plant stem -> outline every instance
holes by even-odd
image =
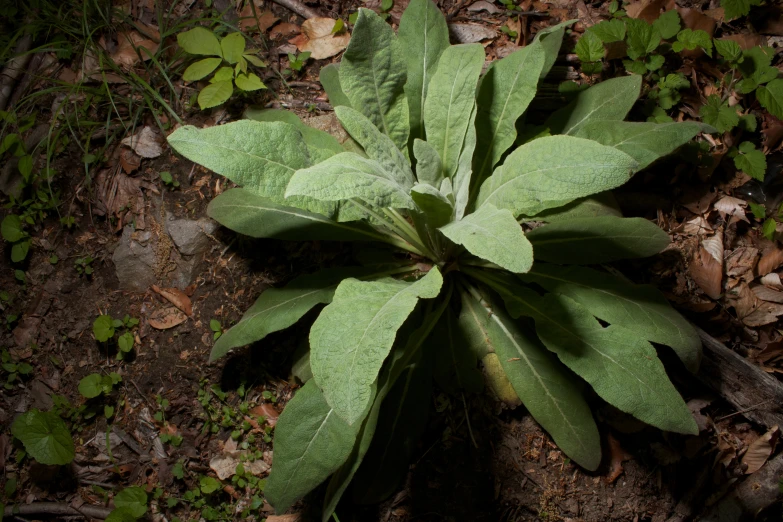
[[[422,252],[427,257],[434,261],[438,259],[432,251],[422,242],[413,226],[395,210],[393,209],[384,208],[383,211],[394,223],[396,227],[396,232],[407,241]]]
[[[412,243],[408,239],[405,235],[394,223],[390,223],[386,218],[364,205],[356,199],[351,199],[350,202],[368,216],[373,217],[380,222],[384,223],[396,233],[396,235],[377,227],[373,227],[384,236],[381,240],[399,248],[418,255],[425,257],[425,253]]]

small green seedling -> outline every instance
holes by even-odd
[[[219,320],[213,318],[210,322],[210,329],[212,330],[213,334],[213,340],[217,340],[222,334],[222,326]]]
[[[289,64],[290,69],[297,72],[301,70],[306,62],[312,54],[308,51],[300,53],[297,55],[290,53],[288,54]]]
[[[199,92],[198,103],[202,110],[220,105],[229,99],[234,91],[234,86],[242,91],[254,91],[266,88],[260,77],[248,69],[248,64],[261,68],[267,65],[253,53],[246,51],[246,39],[240,32],[230,33],[221,39],[213,32],[203,27],[197,27],[177,35],[179,46],[190,55],[209,56],[193,63],[183,72],[183,80],[190,82],[202,80],[214,72],[209,84]]]
[[[101,395],[109,395],[112,391],[115,385],[121,382],[123,378],[118,374],[113,372],[108,375],[103,375],[96,373],[90,374],[83,378],[79,382],[78,389],[81,395],[88,399],[99,397]]]
[[[91,265],[94,260],[94,258],[89,255],[83,257],[77,258],[74,263],[77,273],[81,276],[83,275],[88,276],[92,275],[94,270]]]
[[[23,376],[29,376],[32,372],[33,368],[30,364],[23,362],[18,362],[13,359],[8,351],[4,349],[0,354],[0,359],[3,371],[7,374],[6,381],[4,384],[4,389],[11,390],[14,384]]]
[[[180,183],[172,177],[171,173],[167,171],[163,171],[159,173],[161,179],[167,187],[172,188],[176,188],[180,186]]]
[[[500,30],[510,38],[508,39],[515,40],[518,36],[518,32],[512,30],[507,26],[509,25],[504,25],[502,26],[501,26]]]
[[[126,488],[119,492],[114,498],[115,509],[109,515],[106,519],[106,522],[127,522],[137,520],[144,516],[147,511],[148,498],[146,493],[143,488],[135,486],[134,487]]]
[[[10,214],[5,217],[0,225],[0,233],[3,239],[11,245],[11,261],[15,263],[23,261],[27,257],[31,243],[30,235],[23,229],[24,225],[19,215]]]
[[[105,343],[113,339],[117,328],[124,328],[127,330],[117,338],[117,360],[123,360],[127,354],[131,352],[135,343],[135,339],[131,330],[139,324],[138,319],[126,315],[122,320],[118,319],[114,319],[109,315],[101,315],[94,321],[93,328],[93,332],[96,340],[102,343]]]

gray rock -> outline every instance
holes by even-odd
[[[218,224],[214,221],[207,218],[203,218],[195,221],[187,219],[172,219],[169,213],[167,219],[166,228],[171,238],[181,255],[186,256],[201,256],[206,252],[210,245],[211,241],[207,234],[212,235],[218,229]]]
[[[113,260],[120,288],[125,290],[146,291],[151,285],[156,283],[155,269],[156,261],[156,248],[157,242],[151,240],[151,231],[134,231],[131,225],[124,227],[121,239],[113,254]]]

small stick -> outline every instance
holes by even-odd
[[[65,503],[53,502],[37,502],[24,505],[15,505],[5,506],[3,517],[11,517],[15,515],[36,515],[40,514],[53,515],[78,516],[101,519],[107,518],[112,509],[100,506],[86,505],[81,506],[77,509]]]
[[[302,17],[306,19],[321,17],[322,15],[318,12],[308,7],[298,0],[272,0],[276,3],[292,11]]]

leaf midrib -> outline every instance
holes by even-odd
[[[296,170],[289,166],[259,155],[249,153],[240,149],[233,148],[220,144],[209,142],[179,138],[172,141],[177,142],[186,143],[198,146],[203,146],[206,144],[213,147],[233,152],[242,154],[250,158],[258,159],[258,160],[278,166],[294,173]]]

